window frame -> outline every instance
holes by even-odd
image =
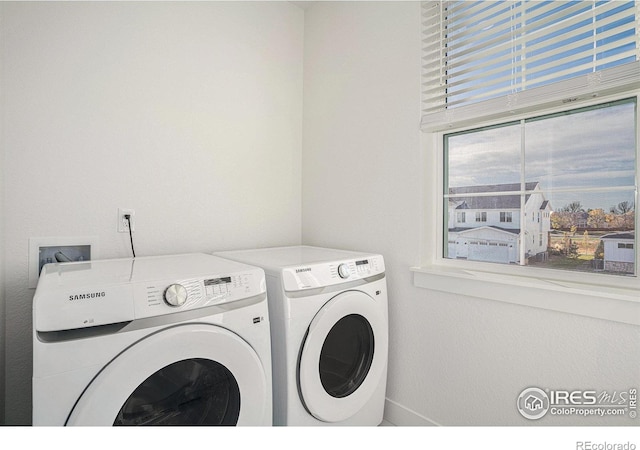
[[[444,135],[507,123],[542,115],[553,114],[628,98],[636,97],[638,112],[636,116],[636,184],[640,175],[640,89],[610,95],[596,96],[552,107],[548,106],[509,115],[438,131],[423,130],[421,134],[423,157],[423,200],[421,260],[418,266],[412,268],[415,286],[452,293],[501,301],[640,325],[640,252],[636,252],[635,258],[636,276],[584,273],[537,267],[450,259],[444,257],[446,219],[448,212],[443,208],[445,169]],[[536,288],[532,292],[547,292],[551,295],[525,294],[524,290],[513,291],[519,287]],[[638,230],[640,216],[636,213],[634,230]],[[635,203],[637,212],[639,194],[636,188]],[[636,233],[635,247],[637,248],[638,238]],[[478,282],[485,285],[480,289]]]

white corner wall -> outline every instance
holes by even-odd
[[[5,305],[5,267],[4,263],[6,243],[4,229],[4,223],[6,215],[4,205],[4,150],[5,146],[4,139],[4,120],[0,108],[0,425],[5,423],[5,364]],[[0,61],[0,105],[4,104],[4,89],[1,89],[4,76],[4,66]],[[0,3],[0,30],[4,29],[5,27],[2,5]],[[4,40],[0,39],[0,55],[4,54],[3,47]]]
[[[5,358],[0,372],[6,375],[5,424],[31,423],[31,302],[34,291],[27,287],[29,237],[98,236],[101,258],[130,257],[129,235],[116,233],[117,208],[134,208],[136,215],[135,245],[137,256],[296,244],[301,242],[301,162],[303,39],[304,11],[289,2],[4,2],[0,4],[2,53],[1,104],[3,204],[1,203],[3,253],[0,302]]]
[[[419,424],[468,425],[637,425],[637,420],[617,417],[583,419],[577,416],[547,417],[535,423],[518,414],[515,403],[520,392],[531,385],[549,389],[619,391],[640,386],[640,327],[533,308],[449,294],[414,287],[409,269],[420,262],[422,206],[438,201],[432,192],[423,193],[422,173],[430,173],[423,163],[419,131],[420,101],[420,2],[317,2],[305,15],[304,123],[302,169],[303,190],[302,235],[305,244],[379,252],[385,257],[389,295],[390,351],[386,419],[398,425]],[[514,297],[523,293],[514,288]]]

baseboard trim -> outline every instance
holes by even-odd
[[[441,426],[440,424],[410,409],[403,406],[387,398],[385,399],[384,416],[384,420],[396,426]]]

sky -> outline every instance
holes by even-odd
[[[527,182],[538,181],[542,190],[550,190],[545,197],[551,201],[553,209],[558,209],[573,201],[580,201],[585,209],[601,208],[608,212],[611,207],[623,201],[635,202],[635,169],[636,165],[635,132],[635,102],[624,102],[605,108],[592,109],[573,114],[556,116],[526,122],[524,127],[525,139],[525,178]],[[521,175],[521,123],[451,136],[448,141],[448,178],[450,187],[490,184],[519,183]],[[623,191],[586,193],[580,189],[607,189],[623,187]],[[573,192],[553,192],[554,189],[571,190]]]

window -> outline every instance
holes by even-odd
[[[457,209],[475,210],[475,222],[460,230],[445,224],[441,244],[450,241],[470,242],[486,240],[510,242],[509,252],[484,254],[473,244],[466,250],[443,244],[441,257],[576,271],[595,272],[604,254],[602,236],[625,232],[635,237],[637,193],[637,132],[636,93],[640,87],[639,9],[634,1],[587,0],[566,2],[517,0],[513,1],[451,1],[423,2],[423,131],[440,133],[444,161],[442,201],[445,215]],[[627,275],[628,268],[615,275]]]
[[[460,223],[465,223],[466,221],[466,212],[458,212],[457,215],[457,222]]]
[[[528,265],[585,272],[600,272],[598,260],[606,258],[606,247],[599,251],[601,236],[624,232],[631,236],[635,235],[636,149],[636,99],[632,98],[488,127],[444,134],[445,186],[443,200],[449,209],[462,205],[474,209],[499,210],[500,224],[511,222],[512,228],[506,229],[498,224],[464,231],[448,228],[445,232],[449,240],[457,238],[462,232],[466,238],[482,239],[516,237],[519,247],[517,255],[490,253],[485,254],[480,248],[466,254],[465,259],[508,264]],[[459,260],[465,253],[448,245],[443,255],[448,259],[450,251]],[[628,265],[618,272],[613,265],[607,274],[629,275]],[[487,211],[476,212],[476,222],[487,223]],[[512,213],[500,210],[516,208],[521,219],[514,223]],[[551,211],[550,217],[543,221],[541,211]]]
[[[638,136],[636,105],[640,90],[640,9],[635,1],[443,1],[422,2],[422,119],[426,182],[438,181],[424,203],[423,252],[420,266],[412,268],[416,287],[536,307],[640,325],[638,293],[640,277],[635,276],[640,266],[636,237],[639,169],[637,144]],[[444,219],[451,209],[488,211],[488,221],[453,230]],[[620,145],[619,124],[600,122],[597,129],[588,128],[588,117],[613,114],[621,116],[628,145]],[[487,172],[484,180],[465,177],[476,163]],[[480,227],[499,245],[482,249]],[[512,222],[501,222],[497,211],[512,211]],[[582,158],[572,151],[576,144],[585,146]],[[556,252],[564,258],[565,266],[559,265]],[[617,242],[625,242],[625,249],[618,249]]]

